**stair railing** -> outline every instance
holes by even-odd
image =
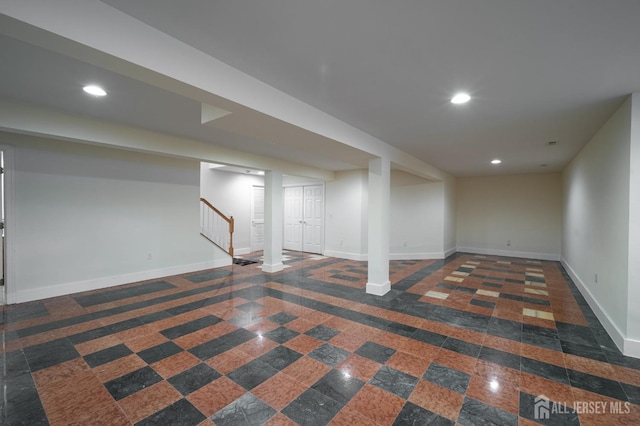
[[[233,243],[234,221],[233,216],[227,217],[204,198],[200,198],[201,212],[201,235],[233,257]]]

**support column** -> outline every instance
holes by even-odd
[[[367,293],[381,296],[387,293],[391,287],[389,277],[389,242],[390,238],[389,231],[390,227],[389,222],[390,182],[390,160],[383,158],[377,158],[369,160],[368,191],[368,281],[365,288]]]
[[[262,271],[271,273],[280,271],[284,269],[282,261],[283,235],[283,196],[282,175],[282,171],[265,171],[264,187],[265,204],[264,257]]]

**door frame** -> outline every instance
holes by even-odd
[[[257,250],[254,242],[255,240],[255,228],[254,224],[255,202],[254,192],[256,188],[262,188],[264,194],[264,185],[251,185],[250,206],[250,243],[249,252],[253,252]],[[264,208],[264,195],[263,196],[263,210]],[[263,243],[264,246],[264,240]]]
[[[6,144],[0,139],[0,150],[2,150],[4,155],[4,187],[5,231],[5,253],[4,280],[5,304],[12,304],[17,303],[17,293],[14,268],[15,246],[15,230],[16,228],[14,220],[15,192],[15,183],[14,179],[15,169],[15,146]]]

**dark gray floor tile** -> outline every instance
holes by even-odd
[[[414,404],[410,402],[407,402],[402,409],[394,421],[393,426],[416,426],[420,425],[449,426],[454,426],[454,422],[441,416]]]
[[[94,306],[99,304],[112,302],[128,298],[135,297],[174,288],[175,286],[165,281],[160,281],[158,282],[141,284],[113,290],[101,291],[98,294],[93,292],[89,294],[73,297],[77,303],[84,307]]]
[[[276,342],[281,344],[299,335],[300,333],[282,326],[266,333],[263,336],[268,338]]]
[[[489,322],[487,333],[494,336],[505,338],[516,341],[520,341],[521,336],[522,332],[522,323],[516,321],[512,321],[498,318],[496,317],[492,317]]]
[[[247,393],[213,415],[210,419],[219,426],[254,425],[262,425],[275,415],[276,411],[271,407],[250,393]]]
[[[136,354],[142,359],[149,364],[151,364],[174,355],[183,351],[181,347],[174,343],[170,341],[142,351]]]
[[[184,396],[189,394],[219,378],[222,375],[206,364],[201,363],[168,379],[167,381]]]
[[[490,425],[511,426],[518,426],[518,416],[495,407],[465,396],[465,398],[457,422],[464,426]]]
[[[326,342],[341,333],[340,331],[323,325],[319,325],[303,333],[307,335]]]
[[[558,335],[561,341],[576,343],[588,346],[599,347],[597,341],[590,328],[561,322],[556,322],[556,324]]]
[[[128,347],[123,344],[121,344],[83,356],[88,365],[92,368],[98,366],[129,355],[133,353]]]
[[[569,377],[571,386],[609,397],[624,401],[627,401],[627,396],[620,383],[616,381],[573,370],[568,370]]]
[[[595,360],[603,362],[607,362],[607,359],[603,351],[598,347],[594,347],[571,342],[561,341],[561,346],[564,353],[578,356]]]
[[[264,306],[256,302],[252,301],[241,305],[236,306],[236,308],[242,311],[247,312],[255,311],[260,309]]]
[[[521,371],[549,379],[556,382],[569,385],[569,379],[567,371],[564,367],[554,365],[524,357],[521,357]]]
[[[391,356],[396,352],[395,350],[372,342],[366,342],[359,348],[354,352],[357,354],[364,357],[368,358],[381,364],[386,363]]]
[[[487,308],[492,309],[494,309],[496,305],[494,302],[491,302],[478,299],[471,299],[470,304],[473,305]]]
[[[105,386],[112,396],[117,401],[135,393],[158,382],[162,381],[162,377],[157,374],[151,367],[147,366],[105,383]]]
[[[74,346],[68,338],[63,338],[22,349],[31,370],[33,372],[74,359],[80,356]]]
[[[202,329],[216,324],[222,321],[220,318],[210,315],[204,317],[173,327],[160,331],[160,333],[169,339],[174,339],[179,337]]]
[[[325,343],[308,354],[308,356],[326,364],[332,367],[334,367],[344,360],[348,357],[350,353],[343,349]]]
[[[520,370],[521,361],[520,359],[520,355],[517,355],[484,346],[481,350],[479,357],[479,359],[497,364],[514,369],[515,370]]]
[[[333,369],[311,387],[311,388],[316,390],[342,404],[346,405],[357,392],[363,387],[365,383],[353,377],[348,376],[337,370]]]
[[[188,351],[203,361],[211,358],[250,340],[256,336],[255,334],[245,329],[241,328],[220,337],[201,344],[193,348]]]
[[[440,334],[432,332],[426,330],[418,329],[411,336],[413,339],[439,347],[447,340],[447,336]]]
[[[475,358],[477,358],[481,350],[481,346],[476,344],[456,339],[452,337],[448,337],[442,346],[443,348],[466,355]]]
[[[396,395],[400,396],[402,398],[407,399],[417,384],[419,379],[400,371],[394,369],[384,365],[369,382],[369,383]]]
[[[564,403],[559,404],[549,400],[541,396],[535,396],[524,392],[520,392],[519,411],[519,415],[522,417],[544,425],[555,426],[580,426],[578,415],[574,410],[572,406],[565,406]]]
[[[335,415],[342,409],[343,405],[333,399],[314,389],[308,389],[281,411],[285,415],[294,421],[299,425],[304,426],[319,426],[328,424]]]
[[[258,360],[265,363],[278,370],[282,370],[303,356],[295,351],[284,346],[280,346],[275,348],[267,353],[259,357]]]
[[[278,370],[263,362],[256,359],[240,367],[227,375],[232,380],[244,388],[250,390],[262,383],[279,372]]]
[[[23,372],[2,380],[2,399],[0,402],[0,423],[4,425],[49,425],[47,418],[36,387],[30,372]]]
[[[207,418],[186,399],[181,399],[173,404],[159,411],[137,423],[136,426],[175,425],[197,425]]]
[[[562,351],[561,343],[559,339],[555,337],[549,337],[542,335],[526,333],[522,333],[521,339],[522,343],[529,344],[535,346],[541,347],[547,349],[558,351]]]
[[[471,376],[468,374],[436,363],[432,363],[423,376],[423,379],[462,394],[466,392]]]
[[[282,312],[279,313],[266,318],[270,321],[278,324],[283,325],[298,318],[297,316],[288,313]]]

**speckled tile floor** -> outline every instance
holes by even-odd
[[[392,290],[382,298],[365,294],[366,263],[288,252],[287,269],[275,274],[262,274],[258,264],[241,265],[5,307],[2,316],[2,395],[0,423],[34,425],[100,424],[227,425],[255,424],[284,425],[495,424],[499,425],[534,424],[640,424],[640,360],[621,355],[558,262],[459,254],[443,260],[391,261]],[[259,260],[260,253],[244,258]]]

